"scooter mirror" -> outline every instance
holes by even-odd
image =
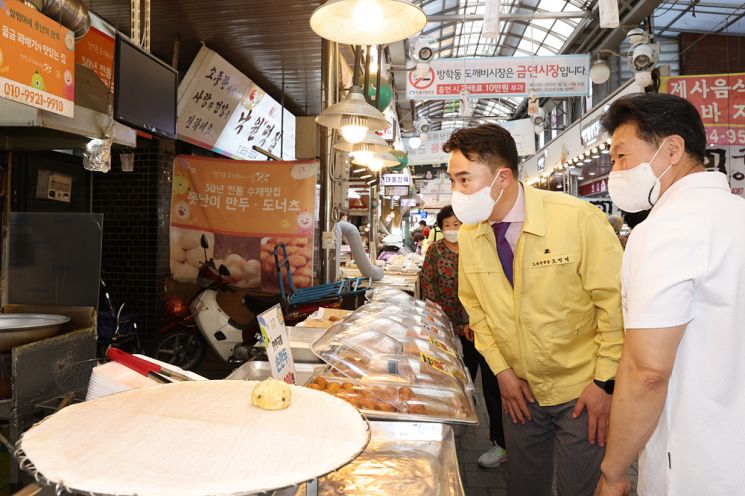
[[[202,234],[201,236],[200,243],[201,247],[206,250],[207,249],[209,248],[209,244],[206,235]]]
[[[218,270],[219,274],[224,277],[230,277],[230,272],[228,268],[224,265],[221,264]]]

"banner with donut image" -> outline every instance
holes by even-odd
[[[280,242],[285,243],[295,286],[301,288],[312,286],[313,277],[313,247],[316,216],[316,190],[318,167],[317,161],[263,162],[189,156],[177,156],[174,161],[170,225],[170,264],[173,277],[180,282],[194,283],[205,256],[199,240],[204,233],[209,245],[206,258],[213,258],[217,267],[223,264],[230,270],[230,284],[240,288],[260,288],[266,291],[279,291],[273,248]]]

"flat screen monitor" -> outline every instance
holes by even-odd
[[[125,36],[118,34],[116,39],[115,60],[115,75],[114,116],[116,120],[126,125],[163,137],[176,139],[176,124],[178,75],[177,71],[141,49]]]

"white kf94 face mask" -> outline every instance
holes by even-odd
[[[671,163],[658,178],[655,174],[651,165],[664,144],[666,140],[665,139],[649,162],[643,162],[631,169],[610,172],[608,182],[608,191],[613,202],[623,211],[633,213],[649,209],[658,201],[660,193],[660,179],[672,168]]]
[[[458,241],[458,230],[446,230],[442,232],[445,240],[451,243],[457,243]]]
[[[488,219],[494,206],[498,203],[503,194],[504,190],[500,190],[500,194],[496,200],[493,200],[491,196],[491,189],[499,177],[501,171],[500,169],[490,186],[486,186],[480,190],[472,194],[466,194],[456,191],[452,191],[452,208],[457,218],[464,224],[477,224]]]

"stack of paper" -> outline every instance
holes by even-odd
[[[153,385],[161,384],[160,382],[140,374],[117,362],[107,362],[93,368],[86,397],[86,401],[91,400],[112,394]],[[183,374],[194,380],[207,380],[206,378],[194,373],[143,355],[134,355],[140,358],[153,362],[163,367]]]

